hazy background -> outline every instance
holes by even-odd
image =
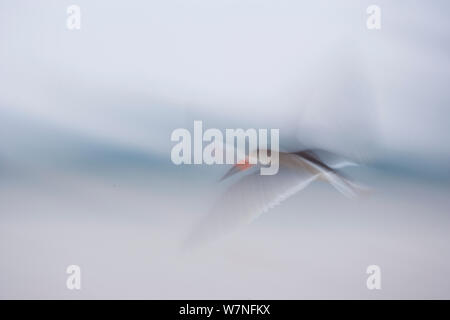
[[[450,125],[450,48],[449,1],[273,1],[257,0],[205,1],[103,1],[14,1],[0,0],[0,298],[240,298],[244,299],[359,298],[450,298],[450,233]],[[202,120],[205,128],[280,128],[282,149],[294,150],[307,146],[324,148],[353,157],[365,164],[347,173],[375,189],[372,195],[349,201],[329,186],[316,183],[229,237],[195,252],[185,253],[178,250],[185,236],[230,183],[217,184],[227,166],[174,166],[170,160],[170,133],[179,126],[192,130],[193,120]],[[82,291],[70,291],[65,287],[67,265],[78,264],[82,270]],[[382,291],[367,290],[365,268],[374,263],[382,269]],[[373,3],[382,7],[381,31],[366,29],[366,8]],[[81,7],[81,30],[71,31],[66,28],[67,7],[73,3]]]

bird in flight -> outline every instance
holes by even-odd
[[[221,181],[239,174],[243,175],[240,179],[229,187],[219,198],[213,206],[208,215],[193,229],[185,243],[187,247],[194,247],[210,241],[235,229],[242,225],[250,223],[261,215],[303,189],[317,179],[328,183],[345,196],[352,199],[360,192],[368,189],[353,182],[338,170],[348,166],[356,166],[357,164],[331,152],[320,149],[307,149],[302,151],[292,152],[279,152],[279,172],[274,175],[262,175],[256,170],[260,164],[250,164],[247,156],[246,161],[236,164],[222,177]],[[254,150],[249,156],[256,156],[260,150]],[[269,154],[275,151],[263,150]]]

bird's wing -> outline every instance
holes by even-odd
[[[305,188],[306,186],[317,178],[319,174],[314,174],[301,167],[294,168],[285,166],[280,163],[280,167],[278,173],[274,175],[260,175],[259,170],[243,177],[234,184],[230,186],[220,198],[216,202],[206,217],[195,227],[187,241],[188,245],[197,245],[210,240],[222,234],[224,234],[242,225],[250,223],[261,214],[266,212],[297,192]],[[298,157],[292,154],[294,161]]]
[[[314,161],[315,160],[320,160],[321,163],[327,166],[332,169],[338,169],[350,166],[358,166],[357,163],[345,157],[332,152],[321,149],[308,149],[300,151],[293,153],[307,159]]]
[[[329,183],[345,196],[349,198],[354,198],[363,193],[370,193],[371,189],[361,184],[354,182],[340,171],[339,168],[345,167],[350,165],[354,166],[358,166],[358,164],[351,162],[340,156],[324,150],[317,149],[315,150],[309,150],[293,153],[299,157],[293,160],[301,162],[300,164],[306,163],[319,173],[320,178],[328,182]],[[300,161],[299,158],[303,159]]]

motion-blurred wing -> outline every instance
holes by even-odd
[[[211,240],[216,237],[226,233],[242,225],[247,224],[256,218],[262,213],[266,212],[277,205],[281,202],[304,188],[319,176],[311,173],[306,170],[291,168],[280,166],[279,172],[274,175],[260,175],[259,170],[243,177],[237,182],[228,188],[226,192],[218,199],[210,212],[193,231],[188,240],[188,245],[196,245]]]

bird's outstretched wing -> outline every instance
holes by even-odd
[[[352,199],[361,193],[369,193],[371,189],[363,185],[354,182],[339,169],[351,166],[359,166],[359,164],[354,161],[332,152],[321,149],[307,149],[292,153],[300,157],[304,161],[311,165],[316,170],[320,171],[321,178],[329,183],[345,196]]]
[[[358,166],[359,164],[354,161],[347,158],[343,156],[326,150],[320,149],[307,149],[299,151],[292,153],[315,163],[320,162],[320,165],[327,168],[332,171],[336,169],[339,169],[350,166]]]
[[[186,243],[190,247],[209,241],[242,225],[250,223],[261,214],[266,212],[297,192],[305,188],[308,184],[317,179],[320,174],[311,172],[301,167],[286,166],[281,164],[278,173],[274,175],[260,175],[259,171],[254,172],[244,176],[234,184],[230,186],[220,198],[215,203],[209,213],[194,229],[191,233]],[[298,156],[294,155],[290,155],[293,162],[298,161]]]

